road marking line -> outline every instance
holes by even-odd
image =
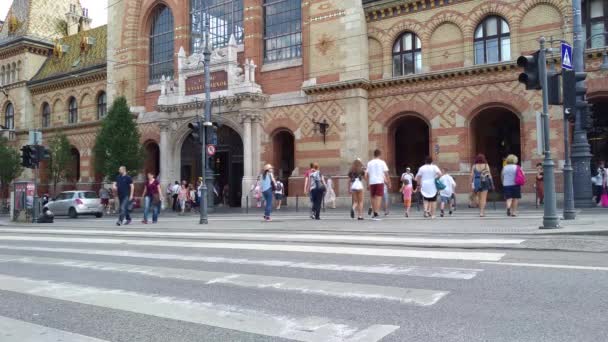
[[[569,269],[582,270],[608,271],[608,267],[583,266],[573,265],[546,264],[524,263],[520,263],[498,262],[480,262],[486,264],[490,264],[508,266],[534,267],[543,268]]]
[[[2,316],[0,316],[0,341],[5,342],[38,342],[42,341],[51,342],[55,341],[70,342],[109,342],[104,340],[56,329],[35,324]]]
[[[19,233],[77,235],[110,235],[128,237],[128,236],[141,237],[167,237],[200,238],[253,239],[280,240],[306,240],[327,242],[331,241],[350,242],[377,242],[399,244],[422,244],[477,245],[490,244],[494,245],[513,244],[520,244],[526,240],[522,239],[463,239],[400,237],[347,235],[303,234],[284,234],[268,233],[264,234],[256,233],[223,233],[201,232],[159,232],[137,231],[103,230],[85,230],[55,229],[29,229],[7,228],[5,229],[0,229],[0,233]]]
[[[113,244],[143,246],[180,247],[197,248],[220,249],[253,250],[310,253],[355,255],[378,256],[412,258],[445,259],[456,260],[485,261],[499,261],[504,257],[505,253],[475,252],[435,251],[417,250],[374,248],[347,247],[335,246],[293,245],[267,244],[225,243],[216,243],[181,241],[149,240],[113,239],[109,238],[71,238],[28,236],[0,236],[0,240],[9,241],[25,241],[29,242],[33,241],[56,242],[91,244]]]
[[[289,292],[295,292],[303,294],[314,294],[341,298],[368,299],[395,301],[405,304],[411,304],[423,306],[429,306],[434,304],[450,292],[441,291],[372,285],[353,283],[335,282],[297,278],[243,274],[235,274],[219,272],[212,272],[187,269],[146,266],[142,265],[111,263],[107,262],[79,261],[66,259],[39,257],[23,257],[11,255],[0,255],[0,262],[13,262],[18,263],[70,267],[75,268],[130,273],[154,277],[200,281],[209,285],[216,284],[222,284],[245,288],[272,289]]]
[[[470,280],[484,270],[480,269],[439,267],[404,266],[389,264],[363,265],[326,264],[280,260],[232,258],[197,255],[185,255],[141,252],[130,250],[100,250],[68,248],[28,247],[4,245],[0,245],[0,249],[20,251],[36,251],[58,253],[70,253],[92,255],[115,256],[136,258],[170,260],[193,261],[208,263],[220,263],[246,265],[256,265],[272,267],[280,267],[348,272],[413,276],[422,277]]]
[[[296,340],[301,341],[320,342],[333,341],[347,341],[352,337],[357,337],[361,330],[372,330],[362,342],[375,342],[398,329],[397,325],[379,325],[362,329],[351,323],[338,323],[322,317],[313,317],[297,318],[280,315],[276,315],[261,311],[234,306],[205,302],[195,302],[191,300],[160,296],[120,290],[90,287],[67,283],[59,283],[0,275],[0,290],[11,291],[25,294],[119,310],[228,329],[250,333]]]

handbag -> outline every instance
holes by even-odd
[[[363,190],[363,184],[359,178],[356,178],[353,182],[351,187],[351,191],[359,191]]]
[[[526,180],[526,178],[520,166],[517,166],[516,170],[515,183],[518,186],[522,186],[525,184]]]
[[[441,191],[442,190],[446,189],[446,185],[438,178],[436,178],[435,181],[436,188]]]
[[[152,199],[152,203],[155,205],[159,205],[161,201],[160,196],[160,194],[156,193],[154,195],[153,193]]]

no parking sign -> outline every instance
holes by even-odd
[[[215,145],[210,144],[208,145],[207,145],[206,149],[208,156],[214,156],[216,152],[216,148]]]

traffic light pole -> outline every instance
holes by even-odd
[[[563,107],[564,114],[563,119],[564,160],[563,175],[564,197],[563,216],[564,220],[574,220],[576,217],[576,213],[574,201],[573,178],[573,171],[570,154],[569,127],[569,120],[568,120],[574,109],[574,103],[570,101],[566,101],[566,96],[564,96]],[[573,92],[576,90],[570,88],[570,82],[566,81],[575,75],[569,76],[574,72],[562,69],[562,78],[563,94],[567,94],[569,92]]]
[[[204,56],[205,93],[204,122],[199,125],[199,136],[201,137],[202,153],[202,172],[201,197],[200,217],[199,224],[208,224],[208,204],[209,200],[208,195],[208,188],[207,184],[209,173],[207,169],[208,168],[207,143],[207,127],[209,126],[211,119],[211,100],[210,89],[211,85],[210,78],[210,59],[211,53],[209,43],[209,29],[210,23],[208,15],[205,15],[205,45],[203,54]]]
[[[543,177],[545,191],[543,224],[542,229],[550,229],[559,228],[559,218],[557,214],[556,196],[555,189],[555,176],[554,172],[555,166],[554,162],[551,157],[550,142],[550,123],[548,109],[548,87],[546,61],[545,38],[541,36],[540,41],[540,46],[538,64],[539,75],[542,91],[543,112],[542,113],[543,124],[544,158],[543,165],[544,179]]]
[[[577,208],[588,208],[593,206],[592,195],[592,187],[590,182],[591,176],[590,164],[592,155],[589,142],[588,141],[586,128],[582,124],[587,109],[576,106],[575,111],[575,125],[573,135],[572,149],[573,175],[573,188],[575,204]],[[574,35],[573,58],[574,72],[585,72],[584,59],[585,42],[583,40],[582,11],[581,0],[572,0],[573,12],[573,31]],[[583,97],[578,97],[577,102],[585,101]],[[578,85],[583,86],[582,80]]]

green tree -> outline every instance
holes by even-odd
[[[105,176],[106,180],[110,181],[114,181],[120,166],[125,165],[130,175],[134,176],[139,172],[143,164],[144,154],[143,148],[140,142],[140,134],[135,122],[134,118],[130,111],[125,97],[118,97],[114,101],[107,115],[102,122],[102,126],[97,135],[94,150],[95,169],[97,173]]]
[[[0,162],[0,185],[0,194],[7,194],[9,185],[16,178],[23,172],[23,168],[21,165],[21,156],[19,151],[9,146],[7,138],[0,137]]]
[[[56,188],[58,183],[67,179],[71,176],[72,169],[70,165],[72,157],[71,152],[71,145],[65,133],[59,132],[50,139],[49,143],[50,159],[48,165],[48,171],[49,177],[53,185],[53,193],[56,194]]]

